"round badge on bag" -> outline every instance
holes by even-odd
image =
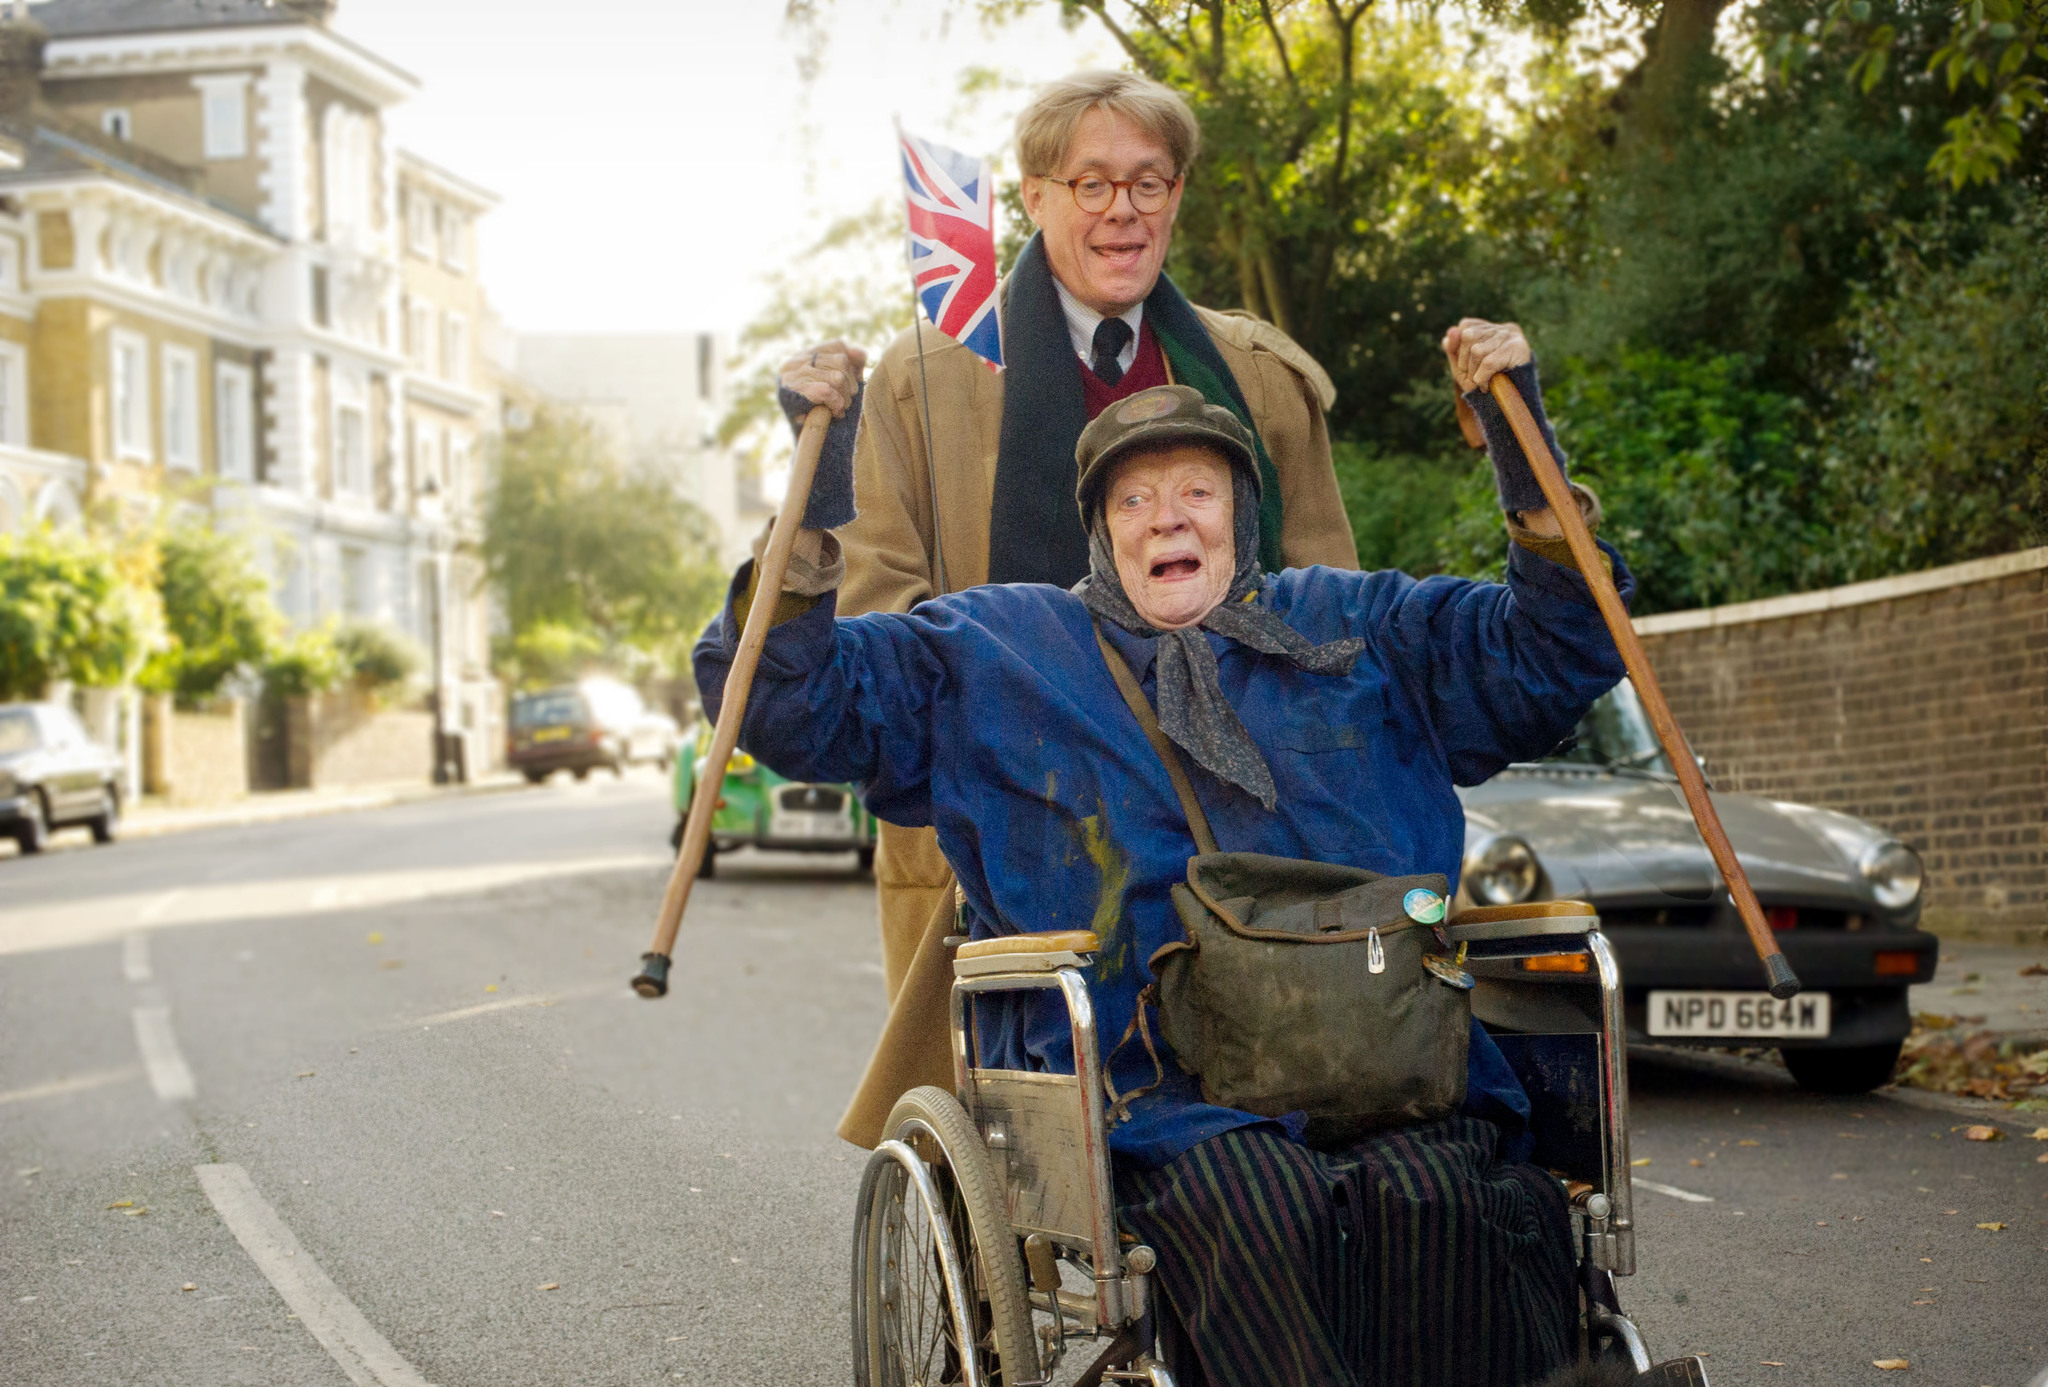
[[[1444,897],[1425,888],[1415,888],[1405,893],[1402,902],[1404,912],[1412,921],[1427,925],[1436,925],[1444,919],[1446,903]]]

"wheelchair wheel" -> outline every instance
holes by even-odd
[[[972,1122],[951,1094],[927,1085],[901,1098],[884,1129],[890,1136],[869,1160],[857,1208],[853,1266],[853,1345],[856,1383],[863,1387],[910,1387],[978,1381],[990,1387],[1038,1378],[1031,1313],[1015,1238],[1008,1224],[1001,1182]]]

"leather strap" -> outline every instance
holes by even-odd
[[[1098,623],[1093,627],[1097,642],[1116,685],[1166,769],[1187,819],[1199,852],[1203,854],[1217,854],[1219,848],[1179,756],[1161,727],[1132,670],[1103,633]]]

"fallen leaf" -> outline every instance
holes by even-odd
[[[1738,1141],[1738,1145],[1744,1147],[1756,1147],[1762,1145],[1759,1141],[1752,1139],[1742,1139]]]
[[[487,993],[495,993],[499,990],[496,985],[492,984],[493,985],[488,985],[483,989]]]
[[[403,960],[397,959],[385,959],[380,961],[378,965],[381,970],[394,970],[403,967]]]
[[[1910,1366],[1909,1361],[1904,1358],[1893,1358],[1872,1360],[1873,1366],[1881,1370],[1909,1370]]]
[[[133,1200],[124,1200],[110,1204],[106,1206],[109,1210],[118,1209],[128,1209],[133,1207]]]
[[[537,1289],[541,1291],[554,1291],[560,1289],[559,1283],[551,1282],[540,1285]]]
[[[489,1212],[491,1217],[498,1218],[503,1218],[507,1216],[502,1211],[490,1210]]]
[[[1845,1173],[1838,1172],[1831,1174],[1830,1178],[1834,1180],[1846,1180],[1850,1177]]]
[[[371,945],[378,945],[384,942],[385,936],[380,932],[373,932],[367,935],[367,942]]]
[[[1931,1299],[1923,1299],[1911,1302],[1915,1306],[1924,1306],[1936,1304],[1937,1302]]]
[[[1952,1216],[1960,1213],[1959,1209],[1949,1209],[1942,1211],[1945,1216]]]
[[[2043,1153],[2035,1158],[2036,1163],[2041,1164],[2048,1164],[2048,1153]]]
[[[2020,976],[2048,976],[2048,965],[2035,963],[2021,967],[2018,971]]]
[[[1775,1360],[1759,1360],[1760,1365],[1766,1366],[1783,1367],[1788,1365],[1783,1362]]]
[[[1972,1125],[1964,1131],[1965,1140],[1976,1142],[1989,1142],[2003,1139],[2005,1135],[2001,1129],[1986,1125]]]
[[[1821,1220],[1816,1222],[1816,1227],[1825,1227],[1829,1226],[1826,1220]]]
[[[126,1211],[124,1216],[133,1217],[138,1217],[146,1215],[149,1211],[146,1207],[138,1207]]]
[[[2032,1139],[2039,1141],[2048,1141],[2048,1126],[2036,1128],[2031,1135]]]
[[[1934,1260],[1930,1257],[1923,1257],[1918,1260],[1923,1263],[1927,1263],[1931,1264]]]
[[[316,1070],[299,1071],[295,1076],[301,1078],[314,1077],[316,1074]]]
[[[1703,1167],[1703,1161],[1697,1158],[1689,1159],[1689,1165],[1693,1167]]]
[[[1979,1229],[1989,1231],[2003,1231],[2007,1226],[2006,1222],[1998,1221],[1992,1222],[1980,1222],[1975,1226]]]
[[[1637,1167],[1646,1167],[1652,1163],[1652,1158],[1646,1157],[1633,1159],[1630,1166]]]
[[[196,1283],[188,1282],[181,1286],[181,1291],[188,1292],[197,1291]]]

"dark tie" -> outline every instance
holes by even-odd
[[[1133,332],[1129,324],[1119,317],[1110,317],[1102,320],[1095,329],[1092,346],[1092,369],[1103,382],[1112,387],[1118,385],[1125,373],[1118,360],[1125,347],[1132,341]]]

